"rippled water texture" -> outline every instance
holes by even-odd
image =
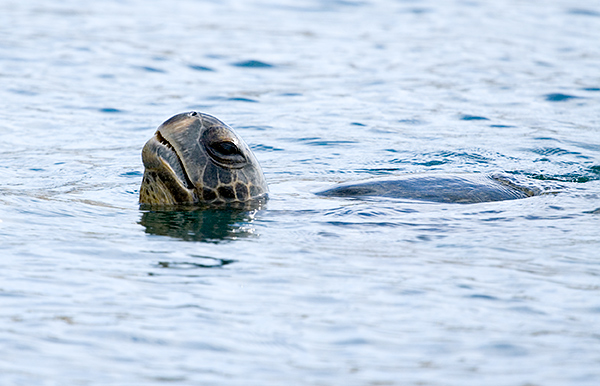
[[[600,5],[594,1],[290,1],[68,1],[5,0],[0,3],[0,257],[0,383],[4,385],[286,385],[599,385],[600,379]],[[157,212],[139,209],[137,199],[143,169],[139,152],[159,124],[174,114],[191,110],[212,113],[235,128],[256,153],[270,185],[271,199],[263,210]],[[561,192],[519,200],[467,205],[430,203],[375,197],[360,199],[323,197],[313,193],[339,183],[411,173],[492,173],[500,171],[530,180],[532,184],[560,184]]]

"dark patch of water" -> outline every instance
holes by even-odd
[[[255,60],[246,60],[248,61],[243,61],[232,63],[232,65],[236,67],[251,68],[271,68],[275,67],[275,66],[266,62]]]
[[[594,10],[582,8],[573,8],[568,10],[568,13],[573,15],[586,16],[596,17],[600,17],[600,12],[598,12]]]
[[[138,66],[139,69],[147,72],[154,73],[166,73],[168,72],[164,70],[159,68],[147,66]]]
[[[239,102],[258,103],[259,101],[254,99],[242,97],[230,97],[232,98],[227,98],[228,101]]]
[[[551,102],[563,102],[571,100],[580,98],[580,97],[572,95],[560,93],[550,93],[552,94],[548,94],[544,95],[545,100]]]
[[[210,67],[199,65],[189,64],[191,65],[188,65],[189,68],[197,71],[212,72],[216,71],[216,70]]]
[[[490,120],[487,118],[482,116],[468,115],[464,115],[459,119],[467,121],[480,120]]]

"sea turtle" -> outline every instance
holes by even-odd
[[[161,125],[155,134],[144,146],[142,156],[145,170],[140,190],[140,203],[152,205],[174,205],[185,204],[208,205],[256,202],[266,200],[268,188],[261,168],[252,152],[239,136],[227,125],[211,115],[195,112],[188,112],[173,116]],[[363,196],[378,196],[448,203],[471,203],[517,199],[529,197],[539,193],[539,189],[505,174],[486,175],[476,174],[430,175],[411,174],[386,180],[378,180],[342,185],[317,193],[322,196],[352,197]]]

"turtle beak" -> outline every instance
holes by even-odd
[[[191,203],[195,202],[194,184],[192,183],[178,154],[174,147],[157,131],[155,135],[146,143],[142,151],[142,159],[145,167],[145,171],[140,192],[144,192],[149,194],[149,189],[154,191],[161,196],[160,203]],[[140,203],[154,203],[154,199],[146,197],[140,194]]]

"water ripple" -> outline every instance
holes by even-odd
[[[545,101],[556,102],[561,102],[568,101],[574,99],[581,98],[576,96],[567,94],[559,93],[553,93],[544,95]]]
[[[232,66],[238,67],[249,68],[272,68],[275,66],[273,65],[262,61],[254,60],[245,60],[247,61],[243,61],[232,63]]]

